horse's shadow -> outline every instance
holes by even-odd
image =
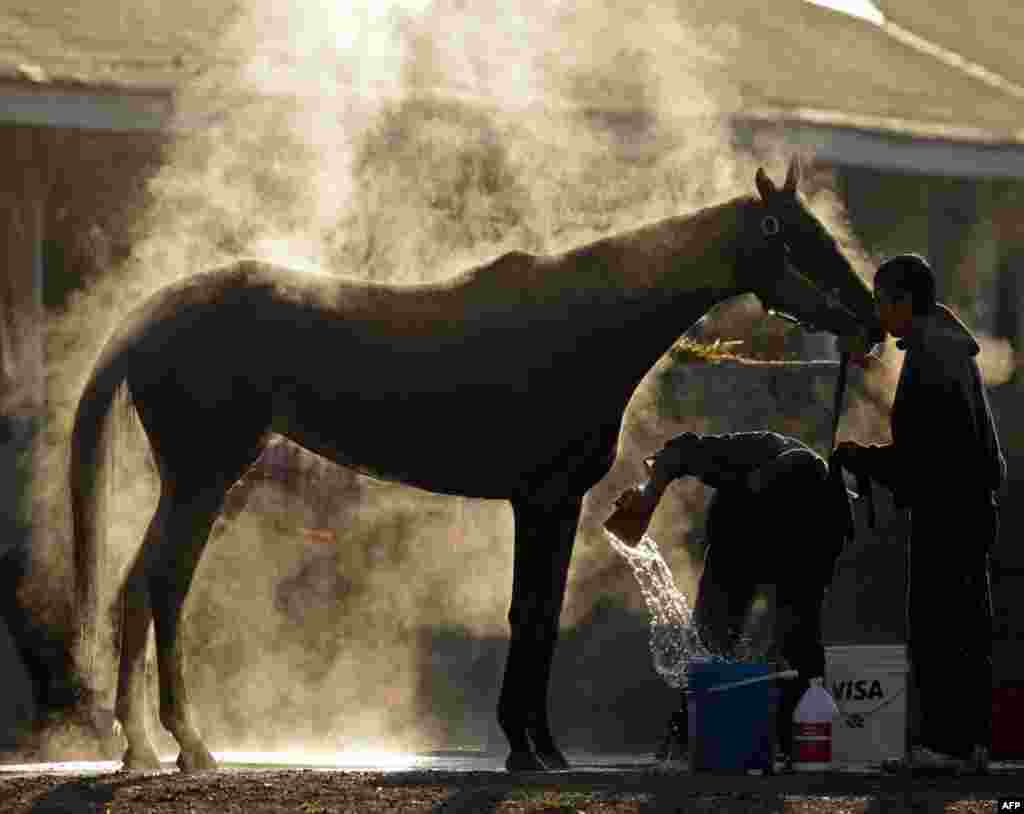
[[[442,801],[432,810],[431,814],[493,814],[509,795],[511,789],[507,788],[463,788]]]
[[[113,803],[116,792],[121,789],[143,785],[160,779],[161,775],[156,773],[142,774],[119,774],[88,778],[77,778],[61,784],[49,790],[33,802],[28,814],[86,814],[90,812],[104,812],[108,810],[108,804]]]
[[[659,788],[646,795],[636,808],[637,814],[675,814],[682,811],[697,810],[719,810],[719,806],[716,802],[716,793],[708,792],[690,792],[682,791],[678,788]],[[785,796],[779,793],[760,793],[752,794],[748,797],[739,796],[734,793],[722,792],[722,809],[734,810],[734,805],[745,800],[751,811],[782,812],[787,811]]]

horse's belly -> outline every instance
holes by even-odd
[[[338,463],[383,480],[404,483],[434,492],[484,498],[508,498],[522,481],[522,471],[531,465],[532,453],[521,443],[510,449],[507,428],[451,408],[445,413],[413,398],[400,398],[372,403],[353,395],[327,410],[323,404],[297,409],[290,415],[277,415],[274,429],[299,444]]]
[[[605,459],[615,443],[622,406],[612,399],[596,410],[596,403],[562,381],[528,373],[524,367],[507,369],[508,381],[496,380],[493,361],[485,370],[456,355],[437,366],[437,355],[427,354],[415,365],[399,354],[376,365],[363,364],[344,366],[344,382],[328,393],[321,386],[289,387],[288,400],[278,405],[275,430],[338,463],[385,480],[407,483],[434,492],[488,498],[508,498],[522,494],[528,484],[540,481],[571,459],[571,465],[590,473],[589,458]],[[579,454],[566,455],[567,450],[580,446]]]

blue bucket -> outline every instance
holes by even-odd
[[[773,666],[767,664],[693,660],[687,666],[688,739],[691,771],[745,772],[752,770],[772,771],[776,714],[780,693],[776,680],[789,676],[785,673],[775,673]]]

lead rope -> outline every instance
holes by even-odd
[[[842,473],[842,469],[837,463],[835,457],[838,427],[842,409],[847,383],[849,362],[850,356],[849,352],[843,351],[840,355],[840,363],[836,388],[834,396],[830,452],[828,464],[828,477],[836,494],[842,498],[846,507],[845,527],[843,531],[843,543],[852,538],[854,533],[854,526],[853,515]]]
[[[830,452],[830,469],[831,467],[831,459],[835,452],[838,428],[848,376],[848,370],[850,355],[846,350],[840,353],[840,362],[836,390],[834,396],[832,428]]]

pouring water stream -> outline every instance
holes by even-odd
[[[677,587],[670,568],[662,556],[655,540],[646,533],[634,547],[624,542],[607,529],[603,529],[612,548],[629,564],[640,587],[651,618],[650,629],[650,647],[655,671],[670,686],[676,689],[685,689],[687,684],[687,665],[694,660],[759,661],[765,656],[743,647],[729,658],[711,652],[702,642],[693,618],[693,611],[687,598]]]

